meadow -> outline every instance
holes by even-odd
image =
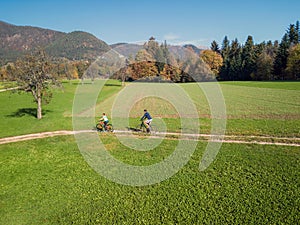
[[[199,141],[195,151],[186,165],[170,178],[159,183],[146,186],[136,187],[117,184],[96,173],[87,163],[80,152],[73,136],[62,136],[0,145],[0,224],[297,224],[300,219],[300,196],[299,192],[300,178],[300,156],[299,147],[249,144],[223,144],[215,160],[204,172],[198,169],[207,141]],[[227,112],[227,135],[284,137],[289,138],[300,138],[300,85],[296,82],[225,82],[220,84],[225,100]],[[35,106],[30,95],[7,92],[0,92],[1,108],[0,137],[5,137],[46,131],[65,130],[72,130],[72,111],[74,92],[79,84],[75,81],[63,83],[63,89],[55,89],[52,102],[44,107],[44,118],[39,121],[34,117]],[[123,146],[114,134],[99,134],[109,153],[119,160],[129,164],[141,166],[157,163],[169,156],[179,141],[175,139],[164,139],[159,146],[150,151],[140,152]],[[174,107],[161,99],[153,98],[145,98],[134,105],[130,112],[130,123],[133,127],[137,123],[145,104],[155,118],[160,118],[166,125],[169,132],[180,132],[180,124]],[[210,110],[204,94],[195,83],[180,85],[189,95],[198,110],[201,134],[209,134],[211,126]],[[108,81],[97,99],[96,112],[100,115],[103,111],[108,112],[117,95],[123,88],[118,81]],[[86,86],[93,85],[87,82]]]

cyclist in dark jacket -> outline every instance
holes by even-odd
[[[144,110],[144,114],[141,119],[143,122],[147,130],[147,132],[150,132],[149,126],[152,120],[152,118],[148,111],[145,109]]]

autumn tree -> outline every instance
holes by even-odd
[[[42,104],[46,104],[49,103],[52,97],[51,86],[54,85],[58,85],[58,81],[56,79],[52,74],[53,68],[53,64],[51,63],[44,50],[39,49],[39,50],[31,54],[27,55],[22,58],[17,60],[14,66],[9,70],[11,80],[16,81],[20,91],[30,92],[32,95],[37,105],[37,118],[40,119],[42,118]]]
[[[213,76],[211,71],[208,65],[199,57],[195,56],[196,57],[189,57],[184,63],[182,67],[182,71],[183,73],[181,76],[181,82],[190,82],[197,81],[195,82],[204,81],[209,81],[213,79]]]
[[[7,66],[4,66],[0,67],[0,80],[2,81],[7,79]]]
[[[146,77],[152,77],[157,75],[158,71],[154,57],[151,53],[151,50],[149,53],[146,49],[142,49],[136,53],[135,62],[130,65],[131,71],[131,75],[133,80],[140,79]]]
[[[144,45],[145,50],[154,58],[157,69],[158,75],[163,70],[164,66],[167,62],[166,57],[165,59],[166,53],[165,51],[167,50],[162,44],[161,47],[157,41],[156,42],[154,37],[151,37],[148,42],[147,41]],[[166,43],[165,44],[166,46]]]
[[[140,62],[147,61],[145,62],[150,61],[154,61],[154,59],[152,55],[145,49],[142,49],[138,51],[135,58],[135,61]]]
[[[76,74],[77,72],[75,69],[73,64],[69,62],[67,62],[69,61],[65,59],[63,64],[64,68],[63,67],[64,71],[64,74],[69,81],[72,79],[77,78],[78,78],[78,74]]]
[[[258,57],[256,63],[256,70],[255,72],[251,74],[252,79],[255,80],[273,80],[273,64],[274,60],[270,54],[269,55],[267,51],[263,51]]]
[[[53,69],[53,74],[55,74],[60,78],[65,78],[69,80],[70,81],[73,79],[79,79],[77,67],[77,63],[76,61],[74,62],[69,60],[65,58],[61,58],[63,59],[56,60],[54,64],[55,64],[54,71]]]
[[[203,50],[200,55],[200,58],[208,65],[215,76],[219,75],[220,69],[223,63],[223,59],[222,56],[215,51],[211,50]]]
[[[86,72],[87,68],[92,64],[90,62],[86,61],[77,61],[79,62],[75,63],[75,65],[77,72],[78,78],[83,80],[84,78],[85,70]]]

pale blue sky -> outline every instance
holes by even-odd
[[[213,1],[189,0],[153,0],[149,1],[141,0],[134,1],[106,0],[101,1],[91,0],[80,1],[76,0],[71,1],[53,0],[49,1],[35,0],[0,0],[0,20],[17,25],[28,25],[68,32],[79,30],[90,32],[99,38],[110,44],[120,42],[142,42],[153,36],[162,41],[166,39],[170,43],[176,44],[191,43],[201,46],[210,46],[211,41],[216,40],[220,45],[225,35],[231,40],[238,38],[239,42],[244,43],[248,35],[252,35],[256,43],[269,40],[280,40],[290,24],[300,20],[300,0],[294,0],[260,0],[245,1],[229,0],[225,1],[217,0]]]

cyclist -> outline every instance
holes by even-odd
[[[146,128],[148,133],[150,132],[150,126],[149,126],[152,120],[152,118],[148,111],[146,110],[148,109],[144,109],[144,114],[141,119],[143,122]]]
[[[106,127],[109,122],[108,118],[104,112],[102,115],[102,116],[99,121],[103,121],[104,126],[104,130],[106,130]]]

